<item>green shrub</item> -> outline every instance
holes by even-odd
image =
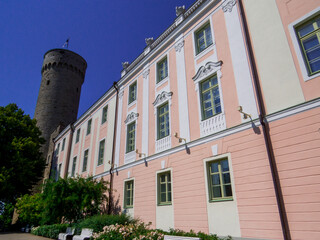
[[[206,234],[202,232],[199,232],[197,233],[192,230],[191,230],[188,232],[183,231],[178,229],[170,229],[170,231],[168,232],[162,232],[166,235],[180,236],[189,237],[194,237],[199,238],[202,240],[231,240],[233,239],[229,236],[225,238],[221,238],[219,237],[215,234]]]
[[[125,225],[125,224],[133,222],[131,218],[124,214],[120,215],[98,215],[91,217],[85,219],[73,225],[77,230],[77,232],[81,231],[81,229],[86,228],[94,229],[92,230],[95,232],[101,232],[103,229],[103,227],[116,224],[120,224]]]
[[[54,239],[57,239],[59,234],[60,233],[65,232],[67,227],[68,227],[68,224],[55,224],[51,225],[44,225],[42,226],[34,227],[31,229],[31,233],[35,235],[42,236]]]
[[[41,220],[41,214],[43,207],[43,202],[42,197],[40,193],[36,193],[38,194],[31,195],[27,195],[27,194],[18,199],[16,205],[16,209],[19,215],[19,219],[21,223],[25,224],[29,224],[33,225],[38,226]]]

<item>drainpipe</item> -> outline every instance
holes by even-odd
[[[240,16],[242,23],[243,30],[245,35],[245,39],[248,50],[249,58],[255,89],[257,97],[259,112],[259,118],[263,131],[264,138],[270,166],[277,203],[282,228],[283,236],[285,240],[291,240],[290,231],[283,197],[279,175],[273,149],[272,144],[269,125],[266,119],[266,114],[265,105],[263,100],[261,87],[256,64],[253,52],[253,48],[251,43],[249,31],[243,6],[242,0],[239,0]]]
[[[71,152],[71,148],[73,140],[73,134],[75,129],[74,128],[73,124],[70,124],[70,131],[71,129],[70,133],[68,146],[67,153],[66,163],[64,173],[63,178],[66,179],[68,175],[68,170],[70,159]]]
[[[110,170],[110,180],[109,195],[107,213],[110,215],[112,213],[113,199],[113,176],[113,172],[115,160],[115,153],[116,135],[117,124],[118,108],[118,99],[119,91],[118,87],[117,82],[114,82],[113,85],[116,91],[116,102],[115,113],[114,132],[113,142],[112,155],[111,166],[109,172]]]

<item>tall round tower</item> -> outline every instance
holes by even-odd
[[[50,137],[52,133],[59,125],[66,126],[76,120],[77,118],[78,109],[82,83],[83,85],[87,65],[86,61],[79,55],[69,50],[63,49],[53,49],[45,53],[41,72],[42,74],[42,78],[34,116],[37,121],[37,125],[42,132],[42,135],[46,142],[42,148],[43,156],[47,156]]]

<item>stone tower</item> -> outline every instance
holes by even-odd
[[[41,70],[42,78],[34,116],[37,121],[38,126],[42,132],[42,135],[46,142],[42,148],[43,156],[47,158],[51,134],[56,130],[59,125],[62,129],[69,124],[77,120],[77,116],[79,103],[82,83],[83,85],[87,65],[86,61],[79,55],[69,50],[63,49],[53,49],[45,53],[42,68]],[[47,159],[48,164],[51,159]]]

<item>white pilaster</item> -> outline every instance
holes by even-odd
[[[119,167],[119,163],[120,147],[121,128],[122,122],[121,120],[122,116],[123,98],[123,93],[124,95],[123,88],[121,88],[119,92],[118,107],[117,125],[116,134],[116,141],[115,158],[115,167]]]
[[[237,1],[235,0],[228,0],[223,3],[222,8],[225,18],[228,38],[233,68],[236,85],[237,93],[238,97],[239,105],[243,107],[244,112],[251,114],[253,119],[258,117],[256,103],[254,95],[252,79],[250,73],[245,47],[243,36],[239,19],[238,10],[236,5]],[[249,117],[248,119],[242,119],[242,122],[250,121]]]
[[[176,41],[175,47],[176,53],[176,60],[177,74],[178,96],[179,118],[179,132],[180,130],[179,136],[186,139],[187,142],[191,141],[190,140],[190,133],[189,120],[188,105],[187,88],[186,77],[185,64],[184,47],[184,43],[183,36],[180,36]]]
[[[148,135],[149,129],[148,124],[149,114],[148,110],[149,96],[149,74],[150,70],[148,69],[146,69],[143,73],[143,103],[142,122],[142,147],[141,152],[147,155],[148,157]]]

